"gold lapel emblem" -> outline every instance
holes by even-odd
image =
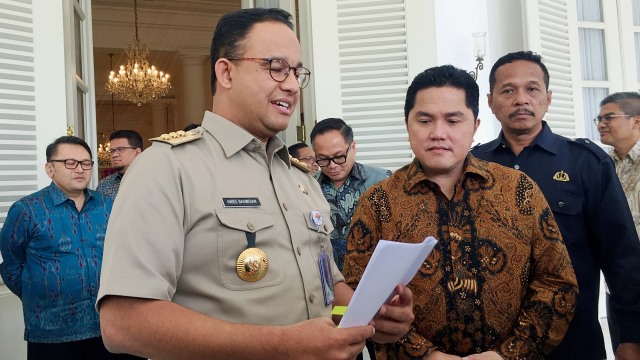
[[[299,188],[302,192],[303,193],[308,195],[308,191],[307,190],[303,185],[299,184],[299,186],[298,184]]]
[[[261,249],[253,247],[245,249],[238,257],[236,265],[237,275],[243,280],[249,282],[255,282],[261,280],[267,274],[268,266],[268,259],[266,254]]]
[[[568,182],[570,179],[568,174],[563,171],[558,171],[560,172],[555,173],[553,177],[554,180],[559,181]]]

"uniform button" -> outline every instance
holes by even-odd
[[[288,209],[288,207],[286,203],[282,203],[282,206],[286,212]]]
[[[514,169],[519,170],[520,168],[520,166],[516,164],[515,166],[514,164]]]
[[[587,143],[587,144],[591,142],[587,139],[585,139],[585,143]]]
[[[328,227],[325,223],[324,226],[324,231],[328,231]]]
[[[563,207],[565,206],[565,203],[561,201],[559,203],[558,201],[558,206],[562,208]]]
[[[247,223],[247,228],[252,231],[256,228],[255,227],[252,223]]]
[[[302,251],[300,247],[299,246],[296,248],[298,255],[301,255],[302,253]]]
[[[309,301],[312,303],[314,303],[315,299],[315,295],[313,294],[312,293],[309,297]]]

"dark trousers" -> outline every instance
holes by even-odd
[[[93,338],[76,341],[60,343],[42,343],[28,342],[27,347],[27,360],[126,360],[143,359],[139,357],[127,354],[114,354],[109,352],[104,345],[101,337]]]
[[[612,347],[614,354],[616,350],[620,343],[619,323],[617,317],[610,304],[610,295],[608,292],[606,296],[607,324],[608,322],[609,331],[611,339]]]

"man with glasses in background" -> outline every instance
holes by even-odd
[[[109,137],[110,147],[109,151],[111,160],[111,165],[116,172],[105,177],[101,180],[96,190],[108,196],[113,197],[117,195],[120,186],[121,180],[128,168],[138,155],[140,155],[143,149],[143,143],[141,135],[135,131],[131,130],[115,130]]]
[[[45,170],[52,181],[50,185],[15,202],[10,208],[0,234],[0,250],[4,261],[0,266],[0,274],[7,287],[22,300],[28,359],[58,359],[65,360],[130,358],[109,353],[102,342],[99,319],[94,307],[98,291],[104,240],[109,216],[112,206],[112,199],[87,188],[91,178],[93,164],[90,147],[82,139],[71,136],[62,136],[47,147]]]
[[[640,94],[636,92],[618,92],[605,97],[600,103],[600,111],[594,122],[599,132],[602,143],[614,147],[609,153],[615,164],[616,172],[619,178],[632,214],[637,233],[640,234],[640,100]],[[619,321],[611,305],[610,296],[608,290],[606,299],[607,305],[607,318],[612,345],[615,352],[620,343]]]
[[[311,175],[315,175],[319,167],[315,160],[315,153],[312,148],[302,141],[293,145],[289,146],[288,150],[290,155],[294,158],[304,163],[310,171]]]
[[[346,251],[346,240],[350,227],[351,218],[358,204],[360,196],[371,186],[383,180],[391,175],[391,171],[355,162],[356,152],[356,144],[354,140],[352,128],[339,118],[328,118],[316,123],[310,135],[312,147],[316,155],[316,161],[321,170],[316,177],[331,208],[331,219],[334,229],[331,233],[331,241],[334,252],[334,257],[339,269],[342,270]]]
[[[303,88],[307,85],[311,71],[302,66],[301,50],[288,12],[280,9],[250,8],[223,15],[216,26],[211,47],[213,111],[205,113],[201,126],[191,131],[159,136],[129,168],[115,203],[108,229],[98,303],[105,343],[113,352],[129,352],[155,359],[353,359],[362,350],[366,337],[381,342],[395,342],[404,336],[413,320],[412,295],[408,288],[398,286],[399,301],[381,307],[374,324],[349,328],[337,328],[331,320],[332,305],[347,305],[352,293],[331,258],[329,207],[316,181],[290,159],[286,146],[276,135],[287,128]]]

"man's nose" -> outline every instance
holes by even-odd
[[[446,124],[442,121],[434,121],[431,130],[432,130],[430,136],[433,139],[443,139],[445,138],[446,130]]]
[[[516,91],[515,98],[515,103],[518,105],[529,104],[529,96],[526,91]]]
[[[283,90],[294,93],[295,94],[299,92],[300,90],[299,84],[294,71],[292,68],[287,77],[285,80],[280,83]]]

